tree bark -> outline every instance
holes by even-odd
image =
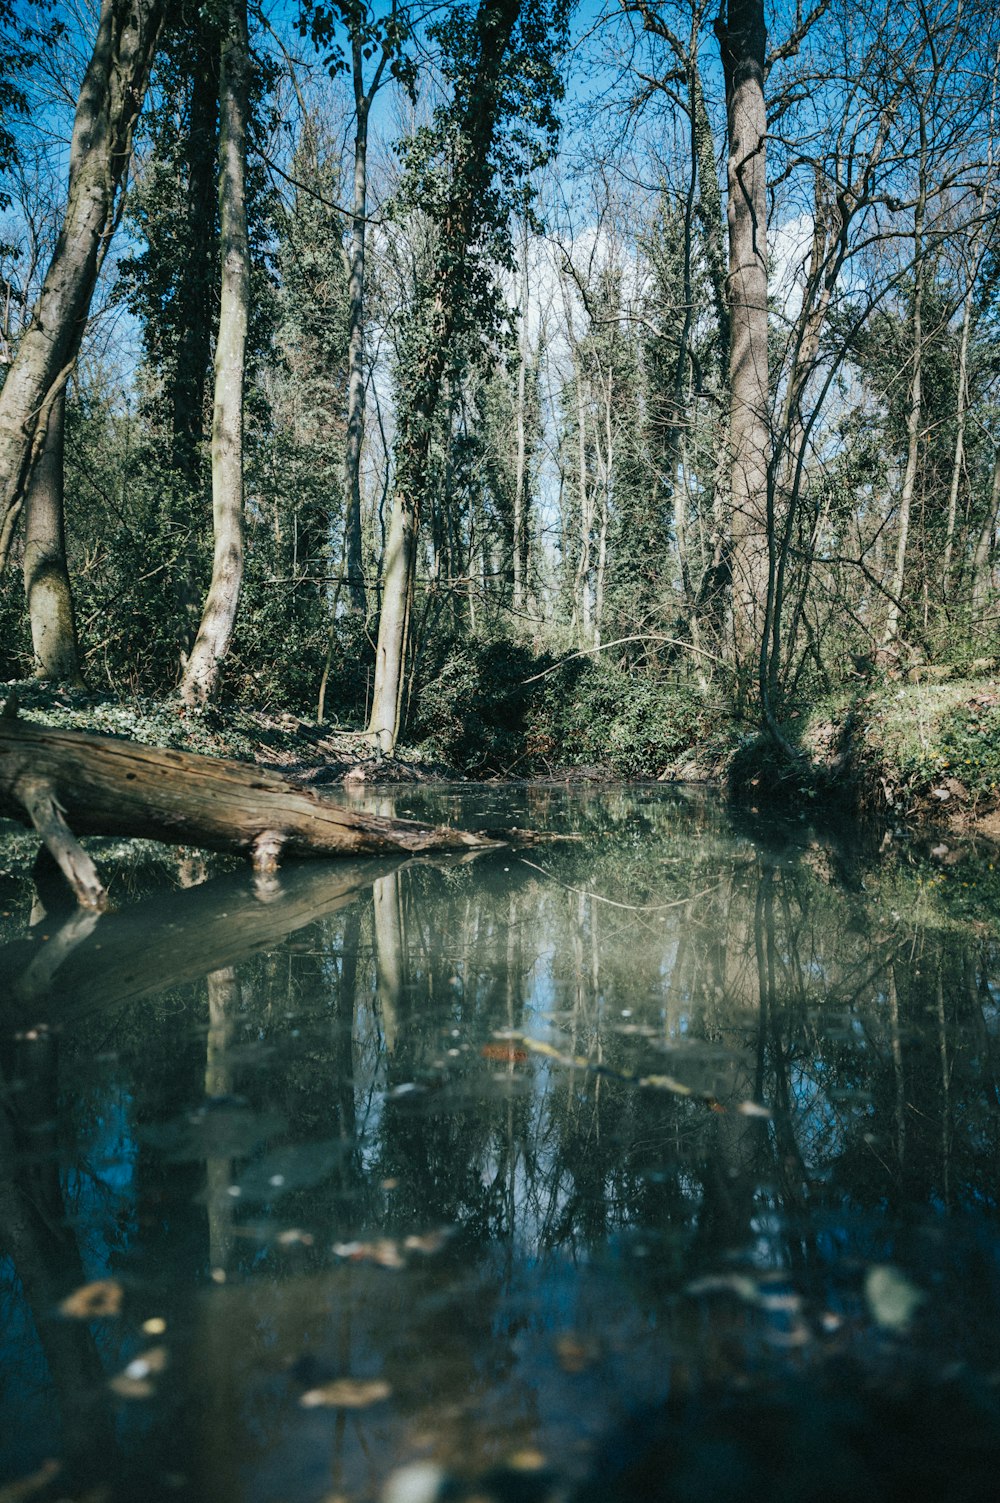
[[[63,223],[34,313],[0,393],[0,573],[5,568],[32,467],[43,444],[53,388],[71,369],[83,334],[100,264],[118,217],[122,187],[130,160],[132,133],[142,105],[163,19],[165,0],[102,0],[97,36],[78,100],[71,143],[68,198]]]
[[[500,102],[500,73],[521,8],[521,0],[480,0],[474,28],[477,44],[472,79],[463,108],[453,152],[454,176],[447,207],[441,221],[426,297],[427,341],[409,378],[410,387],[400,413],[396,479],[383,574],[383,595],[376,652],[375,677],[369,733],[385,753],[392,753],[399,733],[405,655],[414,588],[419,517],[429,477],[432,430],[446,376],[470,244],[492,176],[489,160]]]
[[[915,281],[912,310],[912,368],[907,419],[907,454],[900,496],[896,552],[888,593],[889,604],[881,651],[892,653],[898,637],[900,609],[899,602],[903,594],[912,505],[916,487],[923,408],[923,356],[924,226],[927,192],[927,137],[925,113],[921,107],[920,124],[919,182],[914,214],[914,269]]]
[[[246,139],[248,71],[249,67],[246,0],[231,0],[222,43],[220,78],[219,211],[222,266],[219,323],[216,347],[212,447],[213,524],[215,541],[212,577],[197,636],[181,682],[181,697],[188,703],[207,703],[217,691],[221,668],[231,642],[242,583],[244,554],[243,490],[243,414],[245,357],[250,295],[250,264],[246,204]]]
[[[968,369],[968,357],[975,288],[975,269],[970,269],[969,282],[963,303],[963,314],[960,340],[957,379],[955,423],[955,439],[948,502],[945,542],[942,561],[942,595],[947,600],[951,596],[952,559],[957,520],[958,498],[965,461],[965,435],[969,392]]]
[[[352,61],[356,118],[355,131],[353,213],[348,294],[349,308],[349,344],[347,438],[345,454],[345,549],[349,599],[354,610],[365,613],[367,600],[363,568],[360,471],[365,419],[364,323],[367,192],[367,155],[368,121],[372,97],[378,87],[386,52],[370,91],[366,92],[363,85],[363,51],[360,31],[356,29],[352,38]]]
[[[522,261],[521,270],[517,389],[515,420],[515,464],[512,541],[513,610],[518,616],[524,612],[527,594],[529,538],[528,508],[527,415],[527,373],[530,356],[528,326],[529,275],[528,264],[529,243],[527,226],[525,226],[521,249]]]
[[[382,854],[436,850],[484,849],[493,844],[488,837],[407,820],[381,819],[343,807],[332,798],[253,765],[172,750],[150,748],[125,740],[39,726],[18,718],[9,705],[0,720],[0,815],[35,827],[84,907],[103,908],[107,896],[92,861],[76,840],[76,835],[97,834],[155,839],[250,856],[257,871],[270,872],[283,857]]]
[[[729,242],[728,301],[730,320],[730,421],[729,425],[733,634],[734,663],[745,693],[760,652],[765,627],[768,578],[768,476],[770,457],[767,278],[766,129],[764,82],[766,39],[763,0],[729,0],[727,18],[715,21],[724,71],[728,124],[727,213]]]
[[[34,675],[42,680],[80,685],[82,681],[73,599],[66,558],[64,515],[64,445],[65,389],[63,385],[52,402],[44,442],[32,473],[26,500],[23,575],[35,660]]]

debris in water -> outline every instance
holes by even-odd
[[[404,1253],[409,1252],[429,1256],[438,1252],[444,1245],[450,1233],[446,1228],[423,1234],[409,1234],[401,1242],[390,1238],[382,1238],[367,1242],[358,1240],[333,1244],[332,1250],[335,1256],[349,1261],[374,1263],[378,1266],[391,1269],[399,1269],[405,1266]]]
[[[527,1051],[510,1043],[495,1042],[483,1045],[480,1052],[483,1057],[489,1060],[501,1063],[522,1063],[528,1059]]]
[[[541,1470],[546,1464],[546,1458],[540,1451],[534,1448],[528,1447],[517,1451],[508,1458],[508,1465],[512,1470],[526,1472]]]
[[[926,1297],[901,1271],[889,1265],[876,1265],[868,1269],[865,1279],[864,1292],[873,1319],[884,1329],[899,1333],[905,1332],[913,1316]]]
[[[769,1107],[751,1100],[746,1100],[738,1104],[736,1109],[739,1114],[753,1118],[770,1119],[773,1114]]]
[[[37,1471],[8,1484],[0,1488],[0,1503],[26,1503],[27,1499],[44,1490],[62,1470],[62,1464],[52,1457],[43,1462]]]
[[[429,1461],[418,1461],[399,1468],[389,1476],[383,1490],[381,1503],[437,1503],[446,1476],[439,1466]]]
[[[582,1373],[594,1362],[596,1353],[592,1344],[586,1343],[571,1333],[563,1333],[557,1339],[555,1345],[559,1364],[564,1372],[573,1375]]]
[[[131,1378],[124,1372],[110,1379],[108,1386],[118,1397],[129,1400],[142,1400],[152,1398],[155,1394],[155,1386],[146,1379]]]
[[[392,1391],[390,1385],[382,1380],[360,1380],[340,1378],[306,1391],[299,1400],[300,1406],[307,1408],[328,1407],[332,1408],[359,1409],[369,1407],[388,1398]]]
[[[122,1286],[115,1280],[106,1279],[92,1282],[80,1287],[64,1299],[59,1307],[61,1313],[70,1318],[87,1320],[100,1317],[107,1318],[117,1317],[121,1311],[123,1296]]]

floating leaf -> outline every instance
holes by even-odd
[[[400,1468],[391,1474],[386,1483],[382,1495],[382,1503],[435,1503],[440,1496],[445,1477],[441,1468],[431,1461],[418,1461]]]
[[[878,1325],[885,1329],[901,1333],[907,1329],[913,1316],[926,1297],[901,1271],[889,1265],[874,1265],[866,1273],[864,1289],[871,1315]]]
[[[481,1055],[489,1060],[501,1063],[523,1063],[528,1057],[527,1051],[512,1044],[506,1043],[487,1043],[481,1049]]]
[[[563,1371],[575,1375],[583,1372],[594,1362],[596,1354],[593,1344],[587,1343],[570,1333],[564,1333],[556,1339],[556,1351],[559,1363]]]
[[[325,1407],[351,1409],[362,1409],[387,1399],[391,1394],[391,1386],[383,1380],[360,1380],[340,1378],[311,1389],[304,1393],[299,1400],[300,1406],[307,1408]]]
[[[50,1458],[42,1463],[37,1471],[0,1487],[0,1503],[22,1503],[47,1488],[62,1469],[61,1462]]]
[[[123,1296],[122,1286],[115,1280],[106,1279],[92,1282],[80,1287],[64,1299],[59,1306],[60,1312],[65,1316],[76,1319],[111,1318],[117,1317],[121,1311]]]
[[[155,1386],[146,1379],[131,1378],[125,1373],[117,1375],[110,1380],[108,1386],[118,1397],[128,1400],[143,1400],[155,1396]]]

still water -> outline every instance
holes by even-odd
[[[1000,1453],[1000,1098],[1000,881],[991,850],[887,837],[880,850],[665,790],[533,789],[423,792],[366,807],[480,827],[528,827],[569,837],[470,859],[301,865],[267,882],[192,858],[115,869],[115,911],[97,919],[68,910],[11,844],[0,847],[0,1499],[189,1500],[193,1503],[423,1503],[432,1496],[530,1500],[979,1498],[994,1496]]]

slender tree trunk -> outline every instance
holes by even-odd
[[[727,377],[730,345],[730,309],[727,288],[725,251],[721,235],[722,213],[721,195],[716,164],[716,145],[705,103],[697,47],[697,30],[693,27],[690,68],[689,95],[693,151],[696,159],[698,183],[697,212],[703,231],[706,261],[719,335],[719,366],[722,379]]]
[[[212,577],[199,629],[181,684],[181,694],[187,703],[207,703],[214,695],[233,632],[243,575],[244,535],[243,510],[243,393],[250,290],[249,248],[245,194],[248,49],[246,0],[231,0],[222,43],[220,78],[219,206],[222,267],[219,323],[216,347],[212,447],[213,522],[215,542]]]
[[[900,496],[896,551],[889,589],[889,604],[882,646],[883,651],[893,649],[898,637],[899,623],[899,604],[905,584],[905,567],[913,499],[915,494],[922,418],[923,339],[922,324],[924,276],[922,263],[927,184],[927,145],[925,116],[921,110],[920,123],[920,158],[918,191],[914,214],[914,255],[915,283],[912,314],[912,330],[913,348],[909,406],[907,416],[907,455]]]
[[[525,606],[527,583],[528,549],[527,441],[526,434],[527,421],[526,402],[529,353],[527,324],[529,289],[528,266],[528,234],[525,228],[522,246],[522,254],[516,420],[516,440],[512,554],[513,584],[513,608],[516,613],[522,613]]]
[[[64,385],[52,401],[44,443],[32,472],[26,501],[23,573],[35,660],[35,677],[54,682],[82,684],[73,600],[66,558],[63,496],[65,393]]]
[[[216,183],[218,167],[218,133],[220,40],[218,27],[200,16],[197,22],[185,151],[187,174],[185,233],[190,250],[185,264],[179,268],[178,300],[183,317],[169,391],[174,459],[192,497],[201,491],[203,446],[206,437],[207,399],[211,363],[217,248],[215,215],[207,208]],[[192,578],[184,582],[188,592],[192,593]]]
[[[974,614],[980,623],[988,605],[991,579],[991,571],[994,539],[1000,505],[1000,451],[994,460],[991,494],[973,557],[972,578],[972,599]]]
[[[951,572],[957,517],[957,505],[962,473],[964,465],[966,420],[968,401],[968,355],[975,284],[974,275],[971,271],[963,306],[963,316],[960,342],[956,402],[956,429],[948,503],[945,544],[942,562],[942,592],[946,600],[950,595]]]
[[[97,36],[78,100],[71,144],[68,198],[62,226],[33,316],[0,393],[0,573],[5,567],[32,468],[44,440],[53,389],[72,367],[86,322],[100,264],[119,214],[121,191],[130,159],[132,134],[144,97],[163,18],[164,0],[102,0]]]
[[[597,445],[600,474],[600,505],[594,595],[593,646],[601,647],[605,604],[609,523],[611,511],[614,464],[614,416],[612,408],[614,397],[613,371],[608,368],[604,395],[604,454],[600,454],[600,440],[598,435]]]
[[[581,646],[592,646],[592,602],[590,581],[591,561],[591,536],[593,521],[593,496],[587,482],[586,405],[582,366],[578,354],[577,388],[578,454],[578,501],[580,513],[579,559],[576,574],[576,607],[579,612]]]
[[[241,989],[235,968],[227,967],[210,972],[206,977],[208,1024],[206,1043],[205,1096],[208,1101],[228,1097],[233,1089],[233,1073],[230,1050],[235,1021],[239,1017],[242,1000]],[[233,1242],[233,1200],[229,1192],[233,1179],[233,1160],[228,1154],[209,1153],[205,1160],[205,1200],[208,1228],[210,1268],[227,1270]]]
[[[375,680],[369,731],[384,752],[392,752],[399,734],[404,662],[414,588],[419,516],[430,474],[431,437],[451,354],[451,345],[472,234],[492,178],[489,160],[496,125],[501,70],[521,8],[521,0],[480,0],[474,28],[478,50],[472,64],[473,75],[457,133],[452,190],[443,215],[429,280],[429,294],[423,309],[426,319],[425,343],[415,361],[400,415],[396,479],[383,573],[383,594],[376,653]]]
[[[407,974],[404,918],[398,876],[394,873],[375,881],[373,886],[377,989],[386,1053],[394,1053],[398,1032],[400,1010],[404,994],[404,982]]]
[[[347,436],[344,477],[345,501],[345,550],[349,597],[352,609],[363,613],[368,608],[363,568],[360,470],[365,418],[364,325],[365,317],[364,297],[367,201],[367,152],[368,122],[372,92],[365,93],[363,82],[363,52],[360,32],[356,30],[352,39],[352,61],[356,115],[354,157],[353,213],[348,296],[349,304],[349,358]]]
[[[727,211],[729,241],[728,300],[731,329],[729,368],[730,386],[729,456],[734,663],[745,695],[760,653],[765,629],[769,566],[768,476],[770,456],[767,281],[766,128],[764,77],[766,41],[763,0],[729,0],[727,18],[715,21],[725,76],[728,132]]]

